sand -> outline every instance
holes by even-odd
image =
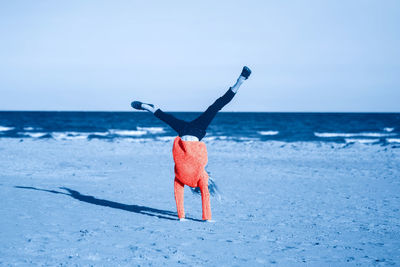
[[[209,163],[207,168],[219,187],[222,198],[212,197],[211,201],[214,223],[201,222],[201,197],[185,188],[185,208],[188,218],[185,222],[177,221],[173,191],[173,179],[172,140],[142,142],[130,140],[109,141],[97,140],[44,140],[1,138],[0,143],[0,200],[0,266],[137,266],[185,265],[206,266],[248,266],[283,265],[340,266],[345,264],[380,265],[400,264],[400,151],[399,147],[365,144],[305,143],[208,141]]]

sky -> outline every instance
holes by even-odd
[[[130,111],[130,101],[137,100],[156,104],[166,111],[202,111],[234,84],[244,65],[249,66],[254,73],[242,86],[234,99],[223,111],[346,112],[400,112],[400,1],[341,0],[313,1],[138,1],[131,0],[95,1],[88,0],[49,1],[0,1],[0,110],[45,110]]]

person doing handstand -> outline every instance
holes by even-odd
[[[207,151],[205,143],[200,141],[206,134],[206,129],[219,111],[232,100],[241,85],[251,74],[251,70],[245,66],[236,82],[223,96],[219,98],[210,106],[197,118],[189,122],[179,119],[170,114],[164,112],[154,104],[143,103],[139,101],[134,101],[130,104],[134,109],[141,110],[146,110],[152,113],[158,118],[167,124],[179,134],[175,139],[173,145],[173,156],[175,164],[174,172],[175,170],[174,191],[179,220],[184,220],[185,216],[184,207],[184,185],[192,187],[200,187],[202,202],[202,219],[207,221],[211,220],[210,194],[208,188],[208,173],[204,170],[208,160],[207,155]]]

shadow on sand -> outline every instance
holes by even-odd
[[[77,200],[88,203],[96,205],[118,209],[145,215],[156,217],[161,219],[174,220],[178,220],[175,212],[164,210],[157,209],[144,206],[134,205],[129,205],[111,201],[97,198],[89,195],[83,195],[79,192],[65,187],[59,187],[67,192],[64,192],[53,190],[42,189],[33,187],[19,186],[14,186],[15,188],[42,191],[56,194],[60,194],[69,196]],[[185,217],[189,220],[202,222],[201,220]]]

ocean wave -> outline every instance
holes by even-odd
[[[387,138],[386,141],[390,143],[400,143],[400,138]]]
[[[234,140],[235,138],[236,137],[226,136],[209,136],[205,137],[201,140],[206,141],[224,140]]]
[[[27,132],[25,133],[18,133],[24,135],[24,136],[28,136],[32,138],[40,138],[45,136],[49,134],[48,133],[40,132],[34,132],[36,133],[29,132],[31,133]]]
[[[137,127],[137,130],[141,131],[145,131],[151,133],[151,134],[164,133],[165,131],[163,127]]]
[[[88,140],[95,139],[108,139],[110,138],[109,133],[110,132],[90,132],[87,137]]]
[[[109,132],[91,132],[87,134],[91,135],[98,136],[104,136],[102,137],[109,135]]]
[[[385,127],[383,130],[387,132],[391,132],[395,129],[393,128],[389,127]]]
[[[279,131],[259,131],[257,132],[261,135],[275,135],[279,134]]]
[[[326,138],[343,137],[385,137],[394,136],[397,134],[393,133],[351,133],[322,133],[314,132],[314,135],[318,137]]]
[[[87,139],[90,133],[72,132],[54,132],[50,134],[54,139],[59,140],[78,140]]]
[[[368,144],[377,143],[381,140],[377,139],[361,139],[349,138],[345,138],[345,142],[348,143],[357,143]]]
[[[16,134],[9,135],[9,137],[20,137],[25,138],[23,137],[34,138],[43,138],[47,137],[49,138],[53,138],[57,140],[71,140],[88,139],[88,140],[96,138],[110,139],[117,138],[136,138],[141,137],[149,133],[149,131],[160,132],[160,128],[154,129],[147,129],[147,131],[141,130],[122,130],[112,129],[108,131],[102,132],[79,132],[75,131],[55,132],[36,132],[28,131],[32,128],[26,129],[27,127],[25,128],[26,132],[19,132],[15,135]],[[10,127],[3,127],[4,132],[14,129]],[[7,136],[6,133],[1,136]]]
[[[147,131],[139,130],[120,130],[113,129],[109,130],[110,133],[115,135],[124,136],[139,136],[147,134]]]
[[[259,141],[259,138],[247,137],[239,137],[238,140],[243,141]]]
[[[260,139],[256,137],[246,137],[228,136],[208,136],[204,138],[201,140],[206,142],[215,141],[232,141],[236,142],[245,141],[260,141]]]
[[[0,132],[3,131],[10,131],[15,129],[15,127],[12,127],[0,126]]]
[[[205,142],[209,142],[213,141],[218,140],[218,137],[216,136],[206,136],[208,137],[204,137],[201,141]]]
[[[170,141],[174,140],[176,136],[160,136],[155,138],[157,139],[155,140],[166,141]]]

